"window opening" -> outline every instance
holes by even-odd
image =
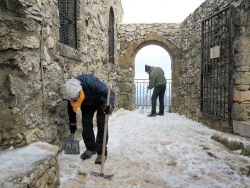
[[[73,48],[77,49],[77,32],[76,13],[76,0],[58,0],[59,14],[60,23],[60,27],[59,31],[60,37],[59,42],[60,42]]]

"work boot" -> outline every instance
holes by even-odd
[[[152,113],[147,116],[149,117],[155,117],[156,115],[156,113]]]
[[[91,158],[92,155],[96,154],[96,151],[91,151],[87,150],[79,157],[83,160],[90,158]]]
[[[164,116],[164,113],[157,113],[157,115],[162,116]]]
[[[95,164],[101,164],[102,156],[100,155],[98,155],[95,161]],[[104,162],[107,158],[107,156],[104,156]]]

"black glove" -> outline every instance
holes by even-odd
[[[114,107],[111,105],[106,105],[104,108],[104,113],[107,114],[111,114],[113,111]]]

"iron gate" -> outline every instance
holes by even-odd
[[[231,125],[232,123],[232,119],[231,115],[233,102],[232,103],[233,80],[233,45],[234,27],[233,22],[234,14],[233,7],[229,6],[221,11],[209,17],[202,22],[201,41],[201,110],[204,115],[210,116],[225,120],[228,120]]]

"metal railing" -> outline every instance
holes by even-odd
[[[153,89],[149,90],[146,88],[148,88],[149,80],[147,79],[136,79],[134,80],[136,92],[135,101],[137,109],[141,108],[150,109],[151,107],[151,98],[153,91]],[[171,87],[172,81],[171,79],[167,79],[165,95],[164,99],[165,111],[170,111],[171,103]],[[159,105],[159,102],[157,99],[157,109]]]

